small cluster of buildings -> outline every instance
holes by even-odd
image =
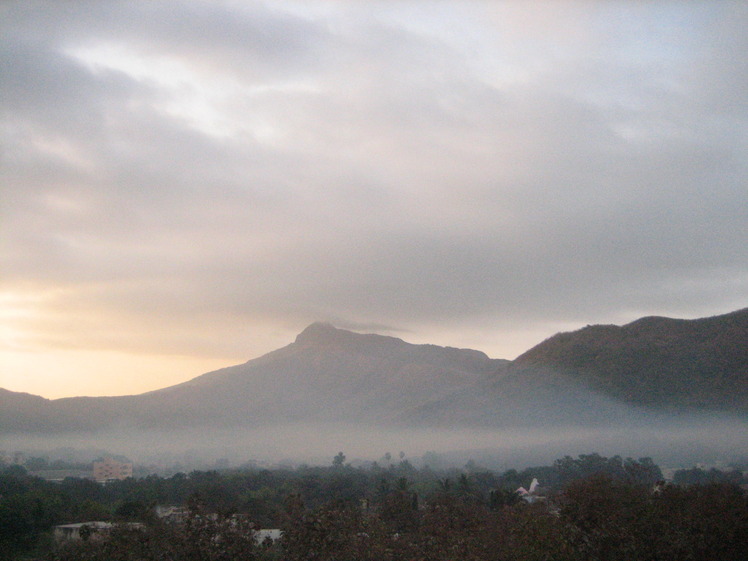
[[[105,483],[111,481],[122,480],[133,477],[133,463],[128,461],[120,461],[110,457],[106,457],[93,462],[92,471],[88,471],[70,466],[63,469],[32,469],[31,473],[49,481],[61,481],[68,477],[91,478],[100,483]],[[26,466],[29,457],[24,452],[8,452],[0,449],[0,465],[13,465]]]

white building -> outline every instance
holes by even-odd
[[[114,525],[112,523],[103,521],[91,521],[88,522],[60,525],[54,527],[54,537],[56,541],[75,541],[102,533],[108,533]]]

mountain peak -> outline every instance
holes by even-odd
[[[326,322],[314,322],[302,331],[296,338],[296,343],[329,343],[340,339],[342,334],[348,334],[348,332],[337,328],[330,323]]]

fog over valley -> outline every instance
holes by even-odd
[[[548,338],[513,361],[491,359],[480,351],[410,343],[393,337],[342,330],[326,323],[313,323],[289,345],[245,363],[205,374],[185,383],[134,396],[69,398],[53,400],[2,390],[1,428],[5,446],[35,449],[67,447],[107,449],[140,461],[157,463],[189,456],[194,463],[228,458],[236,465],[250,461],[327,463],[340,450],[351,460],[375,461],[386,452],[403,452],[416,463],[428,452],[438,453],[445,463],[475,460],[493,466],[549,462],[559,456],[595,452],[611,455],[650,456],[667,465],[739,459],[748,445],[748,384],[745,377],[748,308],[724,315],[694,320],[644,318],[623,326],[593,326]]]
[[[192,430],[105,432],[94,435],[79,434],[3,436],[3,447],[45,457],[74,457],[85,462],[107,454],[123,455],[142,465],[183,465],[183,469],[212,468],[225,458],[229,467],[255,463],[262,465],[329,465],[334,455],[341,450],[352,463],[379,461],[389,451],[397,464],[399,452],[403,451],[406,459],[417,466],[432,464],[432,468],[460,467],[470,460],[490,469],[517,469],[534,465],[546,465],[563,456],[596,453],[636,458],[647,456],[664,467],[689,467],[696,464],[723,465],[746,460],[748,443],[745,418],[717,418],[694,415],[655,422],[643,417],[637,425],[590,428],[579,427],[490,429],[395,429],[339,424],[293,425],[256,429]]]

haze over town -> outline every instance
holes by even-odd
[[[748,58],[748,5],[743,2],[443,2],[287,1],[223,3],[183,0],[166,2],[9,1],[0,6],[0,387],[49,397],[134,394],[182,382],[210,370],[240,363],[288,344],[309,324],[320,319],[351,330],[395,335],[408,341],[477,349],[510,360],[554,333],[596,323],[624,323],[649,314],[691,319],[738,310],[748,303]]]

